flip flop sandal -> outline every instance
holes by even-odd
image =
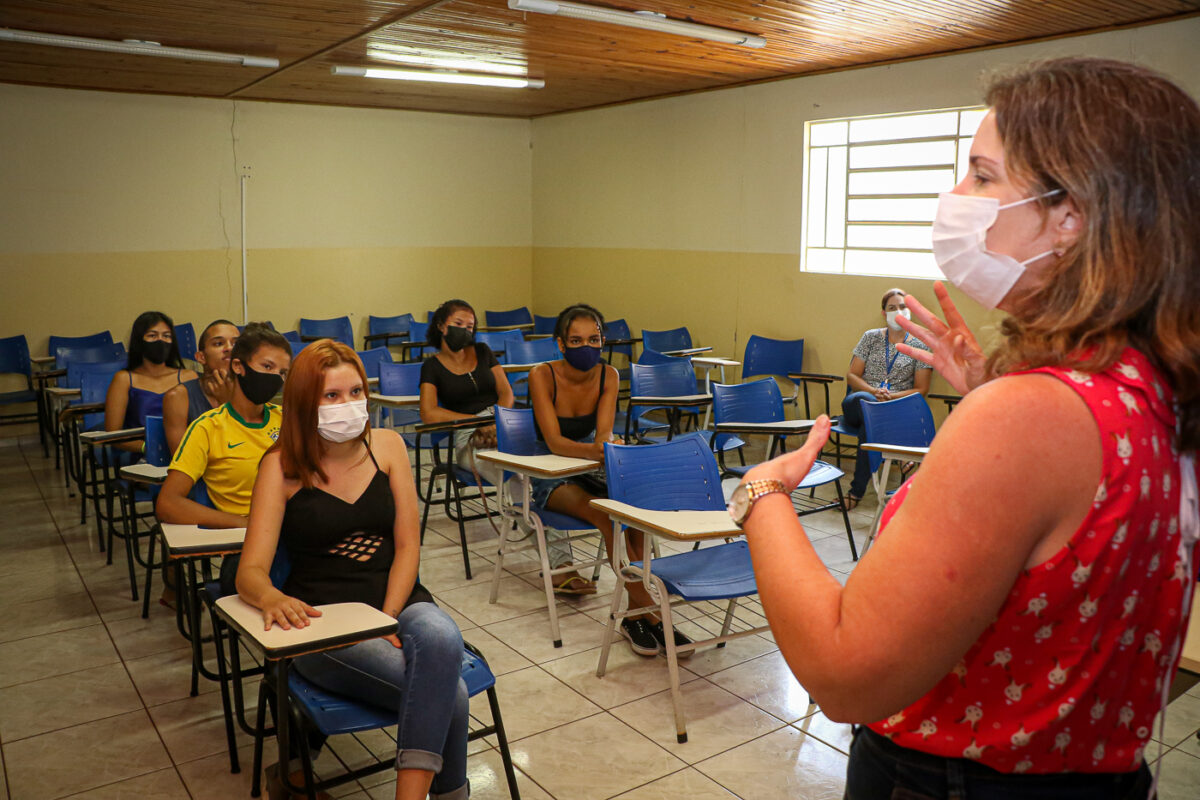
[[[844,510],[849,511],[854,509],[861,501],[863,498],[848,494],[844,498],[842,504]]]
[[[564,580],[562,583],[555,585],[553,589],[556,594],[571,595],[593,595],[597,593],[597,589],[595,584],[580,576],[576,575]]]

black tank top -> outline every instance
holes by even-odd
[[[380,469],[368,446],[368,453],[377,471],[358,499],[349,503],[319,488],[302,488],[287,501],[281,528],[281,543],[286,547],[292,567],[281,591],[313,605],[346,602],[361,602],[382,610],[386,594],[388,577],[395,554],[394,535],[395,506],[387,475]],[[432,597],[418,579],[404,607],[417,602],[432,602]]]
[[[589,414],[577,416],[560,416],[556,414],[561,435],[573,441],[581,441],[596,431],[598,403],[603,395],[607,369],[606,365],[601,364],[602,369],[600,376],[599,389],[596,400],[596,405]],[[552,382],[552,404],[556,405],[557,397],[557,383],[553,367],[549,366]],[[534,422],[537,440],[544,441],[544,437],[536,423],[536,415]]]

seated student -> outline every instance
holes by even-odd
[[[604,461],[604,443],[615,439],[612,434],[620,379],[615,368],[601,361],[604,321],[600,312],[588,304],[575,304],[562,311],[556,320],[555,339],[565,359],[541,364],[530,372],[529,385],[538,436],[555,455]],[[592,499],[608,496],[603,474],[595,472],[573,478],[535,480],[532,489],[532,501],[548,509],[588,521],[600,531],[611,554],[613,546],[612,525],[607,515],[589,505]],[[666,646],[662,622],[645,613],[624,618],[620,628],[636,654],[653,657]],[[657,605],[640,582],[626,584],[630,609]],[[644,537],[640,531],[628,531],[625,539],[631,560],[641,560]],[[676,645],[691,644],[691,639],[676,631],[674,635]]]
[[[160,490],[155,513],[160,522],[203,525],[214,527],[241,527],[247,524],[251,497],[260,459],[279,437],[281,418],[280,407],[268,402],[280,390],[291,361],[290,345],[284,337],[260,323],[250,323],[232,349],[230,367],[235,377],[232,397],[228,402],[201,415],[188,429],[169,466],[167,479]],[[188,499],[194,484],[203,478],[214,509]]]
[[[188,426],[202,414],[229,401],[232,397],[235,380],[230,370],[230,360],[232,349],[239,336],[239,332],[235,324],[225,319],[220,319],[210,323],[201,333],[195,358],[204,368],[199,380],[189,380],[171,388],[164,394],[162,414],[166,439],[170,452],[175,453]]]
[[[138,316],[132,327],[128,348],[128,367],[114,375],[106,396],[104,426],[107,431],[144,427],[146,416],[162,414],[163,394],[175,386],[198,377],[194,371],[184,368],[173,333],[174,329],[172,320],[162,312],[148,311]],[[141,452],[143,445],[140,441],[117,444],[118,448],[132,452]]]
[[[328,690],[396,711],[396,800],[465,800],[470,792],[467,777],[468,693],[459,673],[464,646],[457,625],[435,602],[418,578],[420,551],[417,496],[404,440],[392,430],[371,430],[367,408],[368,379],[354,350],[327,338],[307,346],[298,356],[283,397],[288,410],[278,442],[263,459],[253,494],[251,517],[235,583],[242,599],[260,610],[265,628],[278,624],[284,631],[307,626],[319,603],[363,602],[397,619],[395,631],[387,636],[297,658],[293,667],[308,680]],[[273,586],[269,574],[278,546],[285,546],[291,561],[291,572],[280,587]],[[277,766],[267,770],[271,798],[285,796]]]
[[[472,416],[491,415],[493,406],[513,407],[514,396],[506,375],[488,346],[474,339],[476,315],[472,307],[463,300],[448,300],[435,311],[427,332],[427,342],[438,350],[423,362],[420,377],[420,414],[423,423],[443,422]],[[500,467],[473,458],[475,450],[496,447],[495,425],[471,430],[457,431],[454,437],[455,463],[476,472],[491,484],[499,485],[502,479]],[[556,591],[569,594],[595,594],[595,585],[576,572],[559,575]],[[548,537],[556,540],[549,552],[551,568],[569,565],[572,557],[569,545],[561,542],[562,533],[548,530]]]

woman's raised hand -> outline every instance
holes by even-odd
[[[959,392],[964,394],[993,378],[987,371],[986,358],[974,335],[964,321],[941,281],[934,283],[934,289],[946,321],[941,320],[910,295],[905,296],[906,305],[921,324],[897,314],[896,321],[901,327],[930,347],[930,352],[901,343],[896,346],[898,351],[931,366]]]
[[[269,630],[273,624],[278,624],[284,630],[307,627],[310,623],[310,617],[318,617],[322,615],[321,611],[296,598],[285,595],[281,592],[275,592],[279,596],[265,603],[261,610],[264,623],[264,631]]]

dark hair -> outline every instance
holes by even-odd
[[[231,363],[235,358],[246,365],[248,361],[262,346],[267,345],[279,348],[285,352],[291,357],[292,353],[291,346],[287,339],[281,334],[267,327],[266,323],[252,322],[246,325],[242,331],[230,354]]]
[[[441,326],[446,323],[449,316],[457,310],[462,309],[470,312],[473,316],[477,316],[472,306],[462,299],[451,299],[441,304],[435,312],[427,330],[426,341],[433,347],[440,349],[442,342]]]
[[[179,369],[184,368],[179,352],[177,343],[174,338],[174,324],[170,317],[159,311],[146,311],[137,317],[132,326],[128,351],[128,370],[134,370],[141,366],[144,361],[144,336],[149,329],[161,322],[167,325],[172,335],[171,346],[165,365]]]
[[[218,319],[209,323],[203,330],[200,335],[198,342],[198,349],[203,350],[206,344],[210,330],[216,326],[221,325],[229,325],[237,328],[236,324],[229,320],[225,319]]]
[[[1163,371],[1175,395],[1181,424],[1180,450],[1200,450],[1200,279],[1200,107],[1185,91],[1165,77],[1144,67],[1112,60],[1076,57],[1033,64],[993,82],[987,91],[1010,175],[1020,180],[1034,197],[1060,188],[1064,192],[1038,201],[1043,213],[1069,198],[1084,220],[1078,238],[1045,273],[1043,281],[1001,325],[1004,341],[990,365],[1000,373],[1055,364],[1095,373],[1110,368],[1127,345],[1138,349]]]
[[[592,306],[584,303],[577,303],[566,308],[558,316],[555,326],[555,337],[565,343],[571,323],[581,317],[590,317],[596,322],[602,335],[605,329],[605,319],[599,310]]]
[[[894,296],[899,295],[902,297],[906,294],[904,290],[899,288],[894,288],[888,290],[883,296],[881,303],[881,309],[885,310],[889,299]]]

